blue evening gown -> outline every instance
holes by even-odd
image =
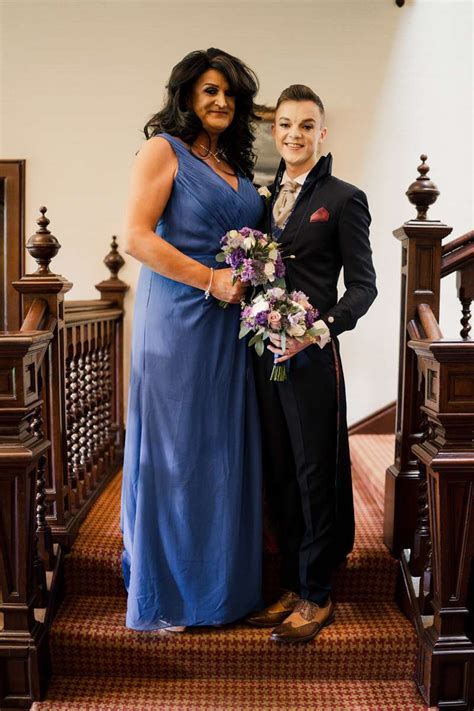
[[[132,356],[123,477],[121,524],[124,539],[123,570],[128,596],[126,626],[139,630],[153,630],[169,625],[212,625],[228,623],[261,606],[261,481],[260,438],[255,395],[247,343],[239,338],[239,305],[221,309],[214,298],[205,301],[202,291],[164,277],[142,265],[137,291],[134,314]],[[259,224],[264,204],[249,180],[239,175],[238,192],[173,136],[161,134],[175,150],[179,166],[170,200],[155,231],[181,251],[208,266],[219,267],[214,258],[220,247],[220,238],[229,230]]]

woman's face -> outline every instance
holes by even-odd
[[[194,85],[191,96],[191,107],[200,120],[204,129],[210,134],[219,134],[226,130],[232,122],[235,114],[235,98],[232,94],[227,80],[221,72],[210,68],[200,76]]]

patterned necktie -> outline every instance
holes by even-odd
[[[273,216],[275,224],[282,229],[289,217],[293,209],[296,199],[296,190],[301,187],[299,183],[290,180],[284,183],[281,188],[273,207]]]

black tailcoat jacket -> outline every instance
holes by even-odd
[[[270,351],[254,360],[261,415],[264,450],[264,468],[278,468],[284,453],[272,454],[284,436],[278,433],[279,424],[275,418],[277,398],[285,413],[299,486],[297,495],[301,500],[300,523],[293,526],[291,514],[285,512],[288,531],[282,531],[289,558],[299,550],[299,575],[304,597],[310,597],[313,578],[312,566],[319,570],[337,565],[353,547],[354,520],[344,384],[337,335],[354,328],[358,319],[366,313],[377,294],[369,237],[370,216],[366,196],[360,189],[331,175],[332,156],[321,157],[308,175],[298,197],[288,222],[278,238],[284,254],[295,256],[285,260],[287,288],[303,291],[329,328],[332,340],[321,350],[318,345],[309,346],[290,360],[287,384],[268,381],[273,359]],[[277,520],[282,507],[292,506],[290,489],[275,491],[268,470],[265,474],[267,491],[274,493],[269,498]],[[273,232],[272,209],[285,167],[283,160],[270,191],[272,196],[267,203],[265,232]],[[338,300],[337,283],[342,268],[344,274],[345,292]]]

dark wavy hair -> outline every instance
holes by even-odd
[[[144,128],[144,132],[147,139],[165,131],[191,145],[202,128],[201,122],[189,105],[189,98],[193,87],[198,78],[209,69],[215,69],[224,75],[235,98],[235,115],[231,124],[219,137],[218,145],[225,159],[235,171],[253,179],[253,169],[256,157],[252,149],[255,136],[255,123],[257,119],[255,114],[254,99],[259,87],[258,80],[254,72],[239,59],[217,48],[210,48],[206,50],[197,50],[188,54],[177,64],[173,67],[167,86],[167,97],[164,107],[147,122]]]

